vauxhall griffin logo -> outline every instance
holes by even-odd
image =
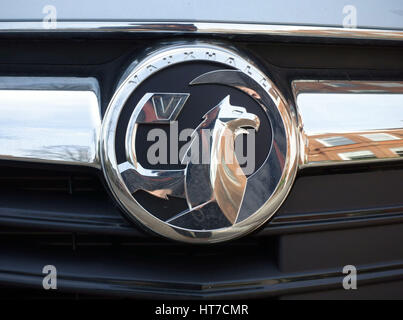
[[[273,83],[252,64],[234,51],[202,43],[185,45],[175,45],[157,50],[131,66],[109,105],[104,120],[101,145],[102,164],[106,178],[116,199],[128,216],[148,229],[166,237],[181,241],[206,243],[222,241],[237,237],[256,229],[273,215],[287,195],[296,172],[297,146],[293,121],[286,104]]]
[[[185,215],[196,214],[209,219],[210,215],[205,210],[212,210],[211,204],[215,203],[217,213],[213,216],[215,227],[219,226],[217,216],[222,213],[231,224],[235,223],[241,206],[247,180],[236,158],[234,149],[236,136],[247,132],[242,128],[251,127],[258,129],[260,121],[256,115],[247,112],[245,108],[231,105],[229,95],[203,116],[203,120],[192,133],[189,145],[180,162],[187,166],[182,170],[147,170],[140,166],[135,157],[136,126],[140,123],[154,123],[168,124],[175,119],[187,98],[186,94],[152,94],[148,93],[140,101],[138,107],[139,112],[134,114],[130,124],[129,147],[134,146],[129,152],[132,161],[122,163],[119,167],[122,177],[129,189],[133,193],[139,190],[144,190],[157,197],[167,199],[171,196],[185,198],[189,206],[188,210],[181,213],[168,221],[179,219]],[[204,145],[207,149],[202,151],[203,155],[209,154],[206,163],[200,163],[200,158],[194,156],[199,150],[193,148],[201,138]],[[169,112],[165,112],[163,100],[167,103],[167,107],[174,106]],[[204,224],[211,224],[208,220]]]

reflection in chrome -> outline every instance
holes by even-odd
[[[234,50],[201,42],[189,44],[176,44],[158,49],[133,66],[130,72],[125,73],[125,77],[111,101],[104,118],[101,137],[101,155],[104,174],[115,197],[128,214],[152,230],[169,238],[189,242],[208,243],[228,240],[245,234],[255,229],[270,218],[283,202],[291,187],[297,168],[298,147],[294,120],[287,105],[274,84],[249,61],[243,58]],[[187,166],[184,170],[151,170],[143,168],[137,160],[135,148],[136,142],[135,136],[139,125],[145,125],[138,120],[151,96],[147,95],[136,105],[130,118],[125,138],[126,160],[122,163],[117,162],[115,147],[116,139],[116,127],[121,113],[129,97],[143,81],[166,67],[189,61],[188,53],[191,52],[193,61],[213,61],[226,66],[230,66],[233,70],[218,70],[201,75],[192,81],[189,85],[219,84],[236,88],[253,98],[262,108],[271,124],[272,130],[272,141],[268,141],[271,147],[266,159],[260,168],[247,178],[241,170],[235,156],[232,164],[222,160],[222,155],[229,151],[223,144],[223,136],[229,135],[234,142],[237,135],[245,133],[245,127],[259,128],[260,120],[257,116],[246,111],[245,106],[237,107],[231,105],[229,96],[223,100],[206,114],[194,134],[201,128],[212,129],[213,133],[210,142],[210,161],[207,165],[194,163],[188,152],[181,161]],[[136,200],[136,190],[144,190],[157,197],[166,198],[173,196],[185,198],[189,208],[164,222],[140,205]],[[182,94],[167,93],[178,97]],[[154,121],[161,121],[153,117],[149,117]],[[147,68],[152,63],[153,69]],[[166,61],[169,56],[169,65]]]
[[[143,97],[138,104],[139,106],[135,108],[140,110],[140,112],[137,116],[136,123],[148,124],[167,123],[169,124],[170,121],[174,121],[180,112],[182,108],[185,104],[189,96],[189,93],[146,93]]]
[[[98,145],[100,125],[99,92],[97,80],[90,78],[52,78],[0,77],[0,159],[36,162],[100,167],[98,155]]]
[[[127,162],[123,163],[119,165],[119,170],[130,192],[133,193],[139,190],[143,190],[157,197],[168,199],[168,196],[184,197],[184,174],[183,170],[158,170],[146,169],[138,162],[135,147],[138,124],[164,124],[169,125],[170,121],[174,121],[184,106],[189,96],[189,93],[146,93],[138,103],[135,108],[130,118],[125,140]]]
[[[232,225],[236,222],[242,203],[246,187],[247,180],[235,156],[234,144],[236,136],[245,133],[244,127],[252,127],[258,129],[260,121],[256,115],[248,113],[245,108],[232,106],[230,102],[229,95],[205,115],[203,120],[193,133],[193,138],[181,162],[186,165],[181,181],[184,185],[185,195],[189,209],[166,221],[181,228],[199,228],[195,226],[192,218],[188,219],[186,215],[199,215],[214,223],[203,224],[204,228],[219,228]],[[191,154],[192,144],[196,142],[195,137],[202,138],[204,144],[209,145],[211,159],[209,164],[202,164],[198,161],[194,162]],[[211,139],[203,134],[204,130],[210,130],[212,134]],[[228,152],[232,155],[234,159],[227,159]],[[168,170],[164,173],[169,174]]]
[[[398,156],[401,157],[403,157],[403,146],[401,147],[393,148],[389,149]]]
[[[186,199],[190,209],[194,210],[198,207],[214,201],[217,203],[219,210],[203,212],[203,208],[198,210],[205,216],[221,214],[221,212],[232,225],[236,222],[241,208],[247,183],[247,179],[242,170],[235,155],[235,137],[248,132],[242,128],[251,127],[258,131],[260,123],[259,118],[255,115],[247,112],[245,108],[232,106],[230,103],[230,97],[226,96],[217,106],[212,109],[204,116],[204,120],[195,130],[193,136],[197,136],[204,140],[203,129],[211,130],[213,136],[202,144],[209,143],[211,155],[210,165],[193,163],[191,154],[184,154],[186,159],[181,162],[186,163],[185,180]],[[189,144],[188,153],[192,148],[192,144],[195,140]],[[171,223],[175,224],[174,218]],[[216,228],[223,226],[216,225]],[[228,159],[230,155],[233,159]]]
[[[146,169],[138,162],[137,158],[135,145],[138,126],[140,124],[164,124],[168,125],[170,121],[174,121],[184,106],[189,96],[189,93],[146,93],[138,103],[135,108],[130,118],[125,140],[127,162],[123,163],[119,165],[119,171],[126,183],[127,187],[132,194],[138,190],[143,190],[157,197],[168,199],[168,196],[184,197],[184,175],[183,170],[158,170]]]
[[[192,134],[193,138],[181,161],[187,168],[183,170],[153,170],[143,168],[137,160],[135,147],[137,127],[138,123],[152,123],[169,124],[170,119],[149,117],[149,122],[145,122],[142,115],[152,109],[148,102],[154,94],[147,93],[137,105],[130,120],[126,137],[127,155],[127,161],[118,167],[128,189],[133,193],[139,190],[143,190],[155,196],[169,200],[168,196],[186,198],[189,209],[172,218],[168,222],[179,227],[197,229],[201,227],[194,225],[193,219],[189,219],[185,216],[198,214],[215,223],[209,224],[209,228],[219,228],[234,224],[237,220],[242,205],[247,183],[247,179],[241,168],[235,155],[234,145],[236,136],[246,133],[245,127],[251,127],[258,131],[260,120],[256,115],[247,112],[245,108],[230,105],[230,95],[225,98],[205,115],[202,121]],[[210,162],[206,164],[195,161],[191,153],[193,143],[198,143],[199,138],[203,140],[202,145],[209,145]],[[178,108],[174,108],[170,114],[178,114],[182,107],[177,104]],[[212,134],[211,139],[205,135],[203,130],[209,130]],[[173,97],[180,94],[168,94]]]
[[[376,157],[374,153],[368,150],[361,150],[359,151],[346,152],[340,153],[338,154],[342,160],[360,160],[371,159],[375,159]]]
[[[399,140],[400,138],[388,133],[382,132],[378,132],[380,133],[373,133],[361,134],[361,136],[368,139],[372,141],[386,141],[395,140]]]
[[[354,144],[355,142],[345,137],[341,136],[330,136],[332,137],[318,138],[315,140],[323,144],[324,146],[329,147],[337,146],[341,145],[345,145]]]
[[[301,154],[301,166],[331,165],[338,164],[381,161],[401,159],[398,153],[392,151],[403,147],[403,82],[357,81],[325,81],[299,80],[292,83],[300,120],[299,126],[301,142],[303,146]]]

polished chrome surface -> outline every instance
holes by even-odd
[[[230,96],[228,96],[206,114],[203,121],[195,130],[192,136],[202,140],[209,144],[210,156],[209,165],[201,164],[193,160],[191,155],[192,145],[196,140],[194,137],[182,162],[186,164],[185,175],[185,181],[186,199],[189,206],[189,212],[180,214],[179,219],[173,218],[169,222],[175,225],[178,219],[178,226],[182,226],[184,215],[192,215],[196,211],[207,219],[221,220],[217,216],[223,214],[232,226],[236,223],[240,212],[247,186],[247,179],[235,155],[235,138],[240,134],[249,133],[243,128],[250,127],[258,130],[260,123],[259,118],[254,114],[248,113],[245,108],[230,105]],[[212,134],[211,140],[204,136],[204,130],[209,130]],[[218,206],[204,207],[215,202]],[[216,228],[222,227],[216,224]]]
[[[148,122],[144,122],[141,115],[151,108],[144,102],[149,100],[154,94],[147,93],[140,101],[134,111],[130,120],[126,137],[127,162],[119,165],[119,170],[128,189],[133,193],[138,190],[143,190],[155,196],[168,200],[168,196],[186,198],[189,209],[166,221],[172,224],[184,228],[192,227],[183,222],[187,215],[201,214],[208,219],[216,223],[209,228],[219,228],[225,226],[218,224],[228,222],[235,224],[240,210],[246,189],[247,179],[235,156],[235,136],[248,132],[243,127],[252,127],[258,129],[260,121],[256,115],[248,113],[245,108],[230,105],[230,96],[228,96],[206,114],[204,119],[194,131],[188,148],[181,159],[181,163],[186,165],[185,170],[155,170],[145,169],[137,160],[135,146],[137,127],[137,123],[155,123],[155,118],[151,115]],[[194,143],[198,143],[199,139],[203,140],[205,144],[209,144],[209,154],[210,158],[209,165],[200,163],[192,157],[191,152]],[[183,105],[177,104],[173,111],[166,117],[158,119],[159,124],[170,124],[166,120],[173,119],[171,115],[179,113]],[[213,133],[211,139],[205,135],[206,129]],[[181,94],[170,94],[171,97],[181,97]],[[220,219],[220,215],[224,215],[227,219]],[[211,206],[214,202],[219,206]],[[177,99],[173,101],[181,101]]]
[[[403,149],[403,82],[359,81],[325,81],[299,80],[292,83],[300,119],[301,147],[301,167],[310,166],[397,160],[402,159],[402,154],[398,151]]]
[[[155,170],[144,168],[137,159],[135,144],[138,126],[140,124],[162,124],[169,125],[171,121],[174,121],[184,106],[189,96],[189,93],[146,93],[138,103],[135,108],[130,118],[125,140],[126,154],[127,161],[119,165],[119,170],[125,182],[128,189],[133,193],[139,190],[143,190],[157,197],[168,199],[168,196],[184,197],[184,174],[183,170]]]
[[[141,110],[139,114],[135,116],[137,117],[135,124],[136,123],[142,124],[151,123],[149,124],[158,123],[168,123],[175,120],[178,115],[185,104],[189,96],[189,93],[146,93],[140,102],[136,109]]]
[[[207,243],[223,241],[242,236],[266,222],[275,212],[284,200],[290,189],[296,174],[298,150],[295,122],[285,101],[273,83],[251,62],[243,58],[234,50],[200,42],[189,44],[175,44],[158,49],[136,63],[119,86],[108,107],[103,123],[101,137],[101,156],[104,173],[108,183],[116,199],[130,216],[154,231],[169,238],[188,242]],[[224,185],[216,185],[218,175],[223,178],[222,183],[231,186],[224,178],[228,178],[227,165],[220,163],[215,152],[220,153],[220,131],[229,129],[232,135],[245,133],[242,127],[246,125],[258,129],[259,121],[255,115],[245,112],[243,107],[235,107],[230,104],[229,98],[225,99],[209,112],[201,122],[207,123],[217,130],[216,139],[211,143],[213,166],[208,169],[208,177],[203,188],[196,186],[199,191],[211,190],[210,202],[190,189],[195,188],[191,175],[205,169],[193,165],[192,161],[184,161],[187,165],[184,175],[182,170],[160,170],[144,172],[135,155],[135,141],[133,137],[138,127],[137,119],[150,96],[145,97],[134,109],[128,127],[125,144],[127,161],[119,164],[116,157],[115,138],[118,120],[127,100],[133,92],[143,81],[168,66],[189,61],[197,61],[211,61],[231,67],[235,70],[220,70],[202,75],[192,81],[191,86],[207,83],[218,83],[236,88],[248,94],[260,104],[271,122],[273,138],[272,145],[264,164],[249,176],[245,184],[245,176],[238,174],[238,186],[230,190],[239,201],[235,201],[232,207],[225,203],[229,195],[224,195]],[[136,201],[134,191],[141,189],[163,198],[175,192],[178,196],[182,191],[188,201],[189,209],[166,221],[161,220],[149,212]],[[196,217],[201,218],[202,224],[209,221],[208,217],[213,211],[213,226],[205,224],[205,228],[193,228],[192,222]],[[149,174],[158,181],[163,173],[168,176],[168,185],[159,184],[153,186]],[[217,216],[218,209],[230,224],[224,226],[214,221]],[[226,125],[223,116],[234,111],[237,115]],[[183,190],[175,188],[181,184],[185,186]],[[170,186],[171,181],[180,182]],[[239,169],[236,165],[231,170]]]
[[[288,152],[287,148],[293,147],[287,135],[286,128],[284,128],[284,122],[281,117],[281,113],[270,107],[271,101],[282,104],[280,96],[269,96],[264,92],[267,90],[271,91],[274,84],[265,81],[261,81],[259,86],[257,86],[255,80],[250,77],[250,71],[247,67],[245,72],[228,70],[218,71],[214,71],[204,74],[193,80],[191,84],[220,84],[236,88],[257,101],[266,114],[271,123],[272,129],[273,140],[271,144],[271,149],[267,157],[261,166],[248,178],[240,211],[237,218],[238,223],[249,217],[265,203],[272,196],[281,180],[281,173],[284,167]]]
[[[397,40],[401,41],[403,38],[403,30],[372,29],[356,28],[326,27],[303,25],[285,25],[245,23],[205,22],[185,22],[187,21],[158,22],[102,21],[58,21],[54,29],[44,29],[42,21],[25,21],[23,22],[0,22],[0,32],[6,33],[23,32],[42,32],[46,33],[65,32],[81,32],[85,33],[92,32],[117,33],[121,32],[140,33],[209,34],[257,35],[264,36],[282,36],[323,38],[390,40]]]
[[[34,77],[30,78],[22,77],[0,77],[0,159],[47,163],[90,166],[99,168],[98,145],[100,125],[99,90],[97,81],[92,78],[58,78]]]

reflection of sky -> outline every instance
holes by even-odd
[[[0,130],[0,145],[2,154],[7,154],[12,150],[28,150],[37,149],[46,146],[70,145],[83,146],[88,146],[89,142],[94,138],[90,131],[64,130],[59,128],[56,132],[54,129],[30,128],[1,128]]]
[[[90,112],[89,106],[93,106],[97,103],[95,95],[91,92],[81,91],[83,92],[73,91],[47,91],[33,90],[29,91],[13,90],[2,90],[0,93],[0,125],[2,128],[7,127],[14,127],[48,128],[81,129],[88,129],[89,124],[92,124],[94,115]]]
[[[298,95],[297,101],[306,133],[310,135],[315,134],[352,132],[377,130],[399,128],[403,128],[403,95],[399,94],[334,94],[302,93]]]
[[[82,152],[87,149],[91,153],[95,147],[95,138],[97,127],[100,123],[97,98],[93,92],[63,91],[42,91],[0,90],[0,155],[6,156],[66,160],[70,157],[78,158],[82,157]],[[81,159],[86,161],[89,159]]]

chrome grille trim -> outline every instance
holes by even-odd
[[[55,29],[45,29],[42,21],[23,21],[5,22],[0,22],[0,33],[37,32],[53,33],[58,32],[82,32],[127,33],[154,33],[195,34],[221,34],[244,35],[267,36],[282,36],[324,38],[353,39],[392,40],[397,41],[403,40],[403,30],[370,29],[358,28],[325,27],[315,26],[287,25],[260,24],[252,23],[198,22],[174,21],[170,22],[156,21],[151,22],[133,21],[58,21]]]
[[[299,122],[301,145],[301,167],[322,166],[341,164],[374,162],[396,160],[403,160],[403,82],[369,81],[339,81],[317,80],[297,80],[292,82],[292,86],[299,115]]]
[[[401,160],[403,152],[403,82],[362,81],[294,80],[292,86],[298,111],[301,149],[300,167],[323,166],[342,164]],[[100,168],[98,144],[101,123],[100,108],[100,92],[97,80],[93,78],[21,77],[0,77],[0,108],[2,125],[0,132],[0,159],[86,166]],[[320,128],[316,126],[320,121]]]
[[[101,125],[99,88],[97,80],[93,78],[63,78],[41,77],[0,77],[0,160],[11,160],[86,166],[100,168],[98,153],[99,130]]]

